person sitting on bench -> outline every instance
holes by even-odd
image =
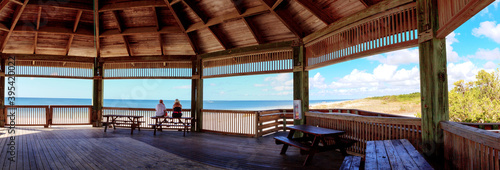
[[[176,98],[173,106],[173,112],[172,117],[175,118],[181,118],[182,116],[182,111],[181,113],[182,107],[182,105],[181,105],[179,100],[177,99]]]
[[[159,102],[160,103],[156,105],[156,115],[157,117],[161,117],[166,116],[166,108],[163,102],[164,101],[160,99]]]

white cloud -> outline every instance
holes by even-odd
[[[448,76],[448,81],[449,85],[453,85],[453,83],[459,80],[463,80],[467,82],[472,81],[474,81],[478,71],[482,69],[477,68],[471,61],[469,61],[462,63],[458,64],[450,63],[447,68]]]
[[[178,86],[172,88],[176,89],[191,89],[191,85],[186,85],[182,86]]]
[[[491,39],[496,42],[500,44],[500,24],[496,24],[496,22],[494,21],[486,21],[480,23],[480,27],[476,28],[475,27],[472,31],[472,34],[477,37],[484,36]]]
[[[498,7],[499,2],[500,4],[500,0],[497,0],[493,2],[493,6],[495,7],[496,10]]]
[[[324,89],[328,87],[325,83],[324,84],[325,79],[319,72],[315,74],[313,78],[309,78],[309,85],[314,88]]]
[[[466,57],[470,58],[474,58],[488,60],[500,60],[500,49],[498,48],[496,48],[492,50],[479,48],[474,55],[470,55]]]
[[[404,50],[399,50],[387,53],[388,54],[381,55],[383,54],[368,57],[369,60],[375,60],[380,62],[380,63],[392,65],[409,64],[414,63],[418,63],[419,61],[419,53],[418,49],[402,49]]]
[[[457,62],[460,58],[457,52],[453,51],[453,47],[451,45],[454,43],[460,42],[455,37],[456,34],[453,32],[446,37],[446,46],[447,62]]]
[[[225,91],[220,91],[219,93],[220,95],[224,95],[225,93]]]
[[[254,87],[265,87],[269,85],[266,84],[254,84]]]
[[[495,62],[489,61],[482,66],[486,69],[493,69],[499,66],[500,65],[493,63]]]
[[[266,77],[264,80],[264,81],[269,82],[269,86],[275,91],[280,92],[278,93],[269,93],[272,95],[286,95],[293,94],[292,89],[293,91],[293,78],[290,73],[281,73],[283,74],[279,74],[273,77]]]
[[[208,85],[212,86],[216,86],[216,84],[215,83],[211,83]]]

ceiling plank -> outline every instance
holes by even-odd
[[[0,3],[0,12],[5,8],[10,1],[4,0],[2,0]]]
[[[113,17],[114,18],[116,23],[117,23],[118,29],[118,30],[120,33],[123,32],[122,22],[121,21],[118,14],[118,11],[112,11]]]
[[[242,19],[245,25],[249,30],[254,38],[256,40],[257,44],[261,44],[260,35],[256,33],[256,28],[252,25],[249,24],[247,18],[244,18]],[[233,6],[236,10],[240,16],[241,16],[243,12],[244,12],[242,7],[240,6],[242,1],[236,0],[238,2],[235,2],[235,0],[229,0],[232,2]],[[251,24],[253,24],[252,22]]]
[[[108,63],[135,62],[148,62],[163,61],[161,62],[170,61],[191,61],[192,56],[194,55],[152,55],[150,56],[137,56],[129,57],[131,56],[113,57],[104,57],[99,59],[100,62]]]
[[[320,19],[323,23],[327,24],[327,25],[335,21],[334,20],[334,19],[327,14],[323,12],[322,11],[322,10],[308,0],[294,0],[298,3],[301,4],[304,8],[310,12],[315,16]]]
[[[77,29],[83,12],[82,10],[79,10],[76,17],[73,29],[73,32],[76,32]]]
[[[98,10],[94,10],[94,27],[95,33],[94,38],[96,49],[96,57],[99,58],[100,58],[100,35],[99,16],[99,12]],[[94,3],[95,9],[99,9],[99,4],[98,0],[94,0]]]
[[[373,5],[373,2],[369,0],[359,0],[365,7],[369,7]]]
[[[260,14],[269,12],[271,10],[267,7],[263,6],[257,6],[259,7],[255,7],[247,9],[243,14],[239,14],[236,12],[229,13],[209,19],[207,23],[198,22],[198,23],[193,24],[187,28],[186,32],[190,32],[206,28],[210,26],[211,26],[223,23],[228,21],[232,21],[246,17],[252,16]]]
[[[265,51],[269,51],[281,49],[289,49],[293,47],[296,42],[297,41],[282,41],[284,42],[269,43],[246,47],[236,48],[228,50],[207,53],[199,55],[202,59],[205,59],[219,57],[224,57],[230,55],[240,54],[255,53]]]
[[[168,7],[182,31],[189,43],[196,55],[197,53],[198,55],[198,51],[191,38],[186,31],[183,25],[176,12],[172,7],[172,4],[169,3],[169,0],[164,0]]]
[[[161,34],[170,33],[179,34],[184,32],[178,27],[174,26],[165,26],[167,27],[162,27],[160,30],[156,30],[156,27],[144,27],[128,28],[124,30],[122,31],[124,32],[119,32],[117,29],[104,31],[100,36],[101,37],[105,37],[119,35],[130,35],[149,34],[154,34],[152,33]]]
[[[153,14],[154,20],[157,30],[160,30],[160,24],[157,12],[156,7],[152,7]]]
[[[14,54],[12,55],[16,55],[16,60],[35,60],[54,61],[60,61],[75,62],[94,63],[95,58],[93,57],[84,57],[76,56],[68,57],[64,55],[52,55],[34,54]],[[6,54],[2,55],[2,58],[4,58],[11,54]]]
[[[10,0],[10,1],[19,5],[23,5],[23,3],[18,0]]]
[[[210,32],[215,38],[223,48],[225,50],[230,49],[230,45],[227,42],[227,41],[221,33],[213,27],[208,27],[208,29]]]
[[[262,44],[265,43],[263,39],[262,40],[262,35],[260,33],[257,29],[255,25],[247,18],[244,18],[243,20],[246,26],[250,31],[257,42],[258,44]]]
[[[332,23],[326,27],[308,35],[303,38],[304,43],[310,43],[322,40],[322,39],[327,38],[326,34],[327,35],[350,24],[355,23],[361,20],[366,18],[396,7],[404,5],[404,4],[413,3],[413,0],[392,0],[388,1],[382,1],[350,16],[344,17]]]
[[[99,9],[99,12],[114,11],[119,10],[123,10],[132,8],[145,7],[167,7],[165,3],[160,0],[141,0],[139,1],[131,1],[127,2],[115,3],[104,5]]]
[[[46,0],[30,0],[30,1],[27,5],[27,6],[32,7],[49,7],[61,9],[74,10],[81,10],[87,12],[93,12],[93,7],[91,4],[75,3],[71,1],[66,1],[62,2],[56,1],[51,1],[48,4]]]
[[[129,43],[128,38],[127,39],[126,35],[123,35],[122,37],[125,44],[125,46],[127,50],[129,56],[132,56],[132,54]]]
[[[70,35],[70,37],[69,37],[66,49],[65,55],[67,56],[71,47],[72,43],[73,43],[74,35]]]
[[[241,15],[244,11],[245,10],[241,7],[242,1],[240,0],[230,0],[230,1],[238,13],[239,14]]]
[[[90,37],[93,37],[93,30],[81,29],[83,28],[78,29],[75,33],[71,28],[58,27],[52,26],[44,26],[39,28],[39,30],[36,30],[36,28],[32,26],[24,25],[19,25],[15,27],[14,32],[23,32],[42,33],[57,34],[74,35]]]
[[[206,23],[208,21],[208,17],[197,7],[196,6],[193,1],[189,0],[185,1],[187,0],[182,0],[183,3],[190,9],[201,19],[203,23]]]
[[[13,22],[12,20],[11,26],[9,31],[5,37],[1,46],[1,51],[3,52],[10,37],[20,18],[26,6],[26,5],[29,1],[30,0],[25,0],[24,4],[21,6],[17,7],[14,13]]]
[[[264,6],[268,8],[268,9],[274,16],[280,20],[280,22],[284,24],[296,37],[297,38],[301,38],[302,32],[300,28],[293,22],[289,19],[285,19],[286,16],[282,15],[281,15],[274,10],[279,6],[282,1],[278,0],[272,7],[267,4],[264,0],[259,0]]]

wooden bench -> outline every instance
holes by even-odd
[[[145,121],[139,121],[139,118],[141,118],[144,116],[125,115],[103,115],[103,118],[107,118],[105,122],[102,122],[102,124],[105,128],[104,127],[104,132],[106,132],[108,127],[108,126],[112,125],[114,130],[116,130],[116,125],[130,125],[128,126],[120,126],[123,127],[130,127],[131,129],[131,134],[133,134],[133,131],[136,127],[140,132],[140,124],[144,122]],[[126,119],[124,120],[119,120],[121,119]]]
[[[161,126],[162,127],[180,127],[183,129],[178,129],[178,131],[184,131],[183,135],[184,137],[186,132],[188,132],[189,133],[191,126],[190,124],[174,124],[168,123],[165,123],[161,124],[149,124],[149,126],[151,126],[154,130],[154,135],[156,135],[157,128],[158,129],[162,130]],[[158,128],[159,127],[161,128]]]
[[[345,158],[339,170],[359,170],[361,163],[361,157],[357,156],[345,156]]]
[[[291,140],[288,138],[284,136],[276,136],[278,137],[274,137],[276,144],[287,144],[298,148],[302,151],[299,153],[304,154],[306,154],[307,151],[310,151],[311,150],[311,146],[300,142],[296,140]],[[282,152],[279,154],[285,154],[282,149]],[[306,152],[302,152],[305,151],[306,151]]]

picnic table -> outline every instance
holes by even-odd
[[[369,141],[367,142],[365,160],[365,169],[427,169],[433,169],[430,165],[424,158],[413,146],[407,139],[398,139],[394,140],[387,140]]]
[[[170,127],[180,127],[183,132],[183,136],[185,136],[185,133],[190,131],[191,123],[191,122],[193,118],[191,117],[183,117],[177,118],[166,116],[153,116],[155,117],[151,117],[151,119],[155,119],[155,124],[149,124],[154,130],[154,135],[156,135],[157,128],[160,131],[162,131],[163,126]]]
[[[137,128],[140,132],[140,125],[142,122],[138,120],[144,116],[125,115],[104,115],[102,116],[106,118],[106,122],[102,122],[105,127],[104,132],[106,132],[109,125],[112,125],[115,130],[116,130],[116,125],[130,125],[131,130],[131,134],[133,134],[134,129]],[[124,120],[118,119],[120,118],[124,118]],[[110,119],[111,117],[111,121]]]
[[[276,141],[276,144],[284,144],[280,153],[281,154],[285,154],[287,150],[289,145],[299,148],[301,150],[301,154],[308,154],[303,164],[304,166],[310,163],[315,153],[320,152],[327,151],[335,149],[340,149],[343,154],[346,154],[346,147],[348,146],[341,144],[344,143],[340,137],[340,136],[346,132],[342,131],[336,130],[307,125],[296,125],[294,126],[287,127],[290,131],[287,137],[282,136],[274,137]],[[331,145],[327,145],[325,138],[330,137],[335,140],[335,144]],[[304,137],[298,138],[293,138],[295,132],[300,132],[304,133]],[[322,145],[320,146],[320,142]]]

